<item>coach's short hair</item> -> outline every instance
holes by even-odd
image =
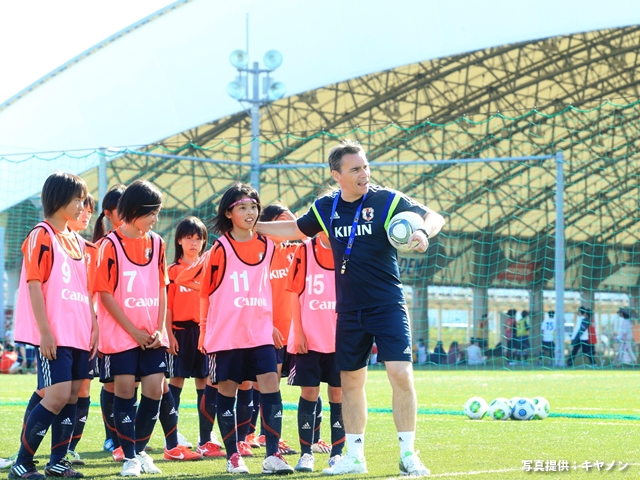
[[[83,179],[76,175],[62,172],[57,172],[50,175],[44,183],[41,194],[41,199],[44,217],[49,218],[60,209],[66,206],[73,200],[77,198],[86,199],[88,192],[87,186]]]
[[[348,139],[345,139],[339,144],[335,146],[329,151],[328,162],[331,171],[336,171],[341,172],[342,161],[343,155],[356,154],[365,151],[359,142]]]

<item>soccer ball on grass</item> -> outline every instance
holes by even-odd
[[[465,402],[464,407],[464,412],[468,417],[469,419],[476,420],[481,420],[484,416],[488,410],[488,404],[484,399],[480,397],[474,396]]]

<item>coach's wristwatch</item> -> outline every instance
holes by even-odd
[[[417,228],[416,231],[422,231],[425,235],[427,238],[428,239],[429,239],[429,235],[425,228],[420,227],[422,228]]]

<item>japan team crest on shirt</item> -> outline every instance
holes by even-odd
[[[362,210],[362,217],[365,221],[370,222],[373,220],[374,216],[374,209],[370,207],[367,207]]]

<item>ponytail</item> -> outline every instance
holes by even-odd
[[[104,217],[105,217],[104,211],[101,212],[96,221],[93,232],[92,241],[94,244],[105,235]]]

